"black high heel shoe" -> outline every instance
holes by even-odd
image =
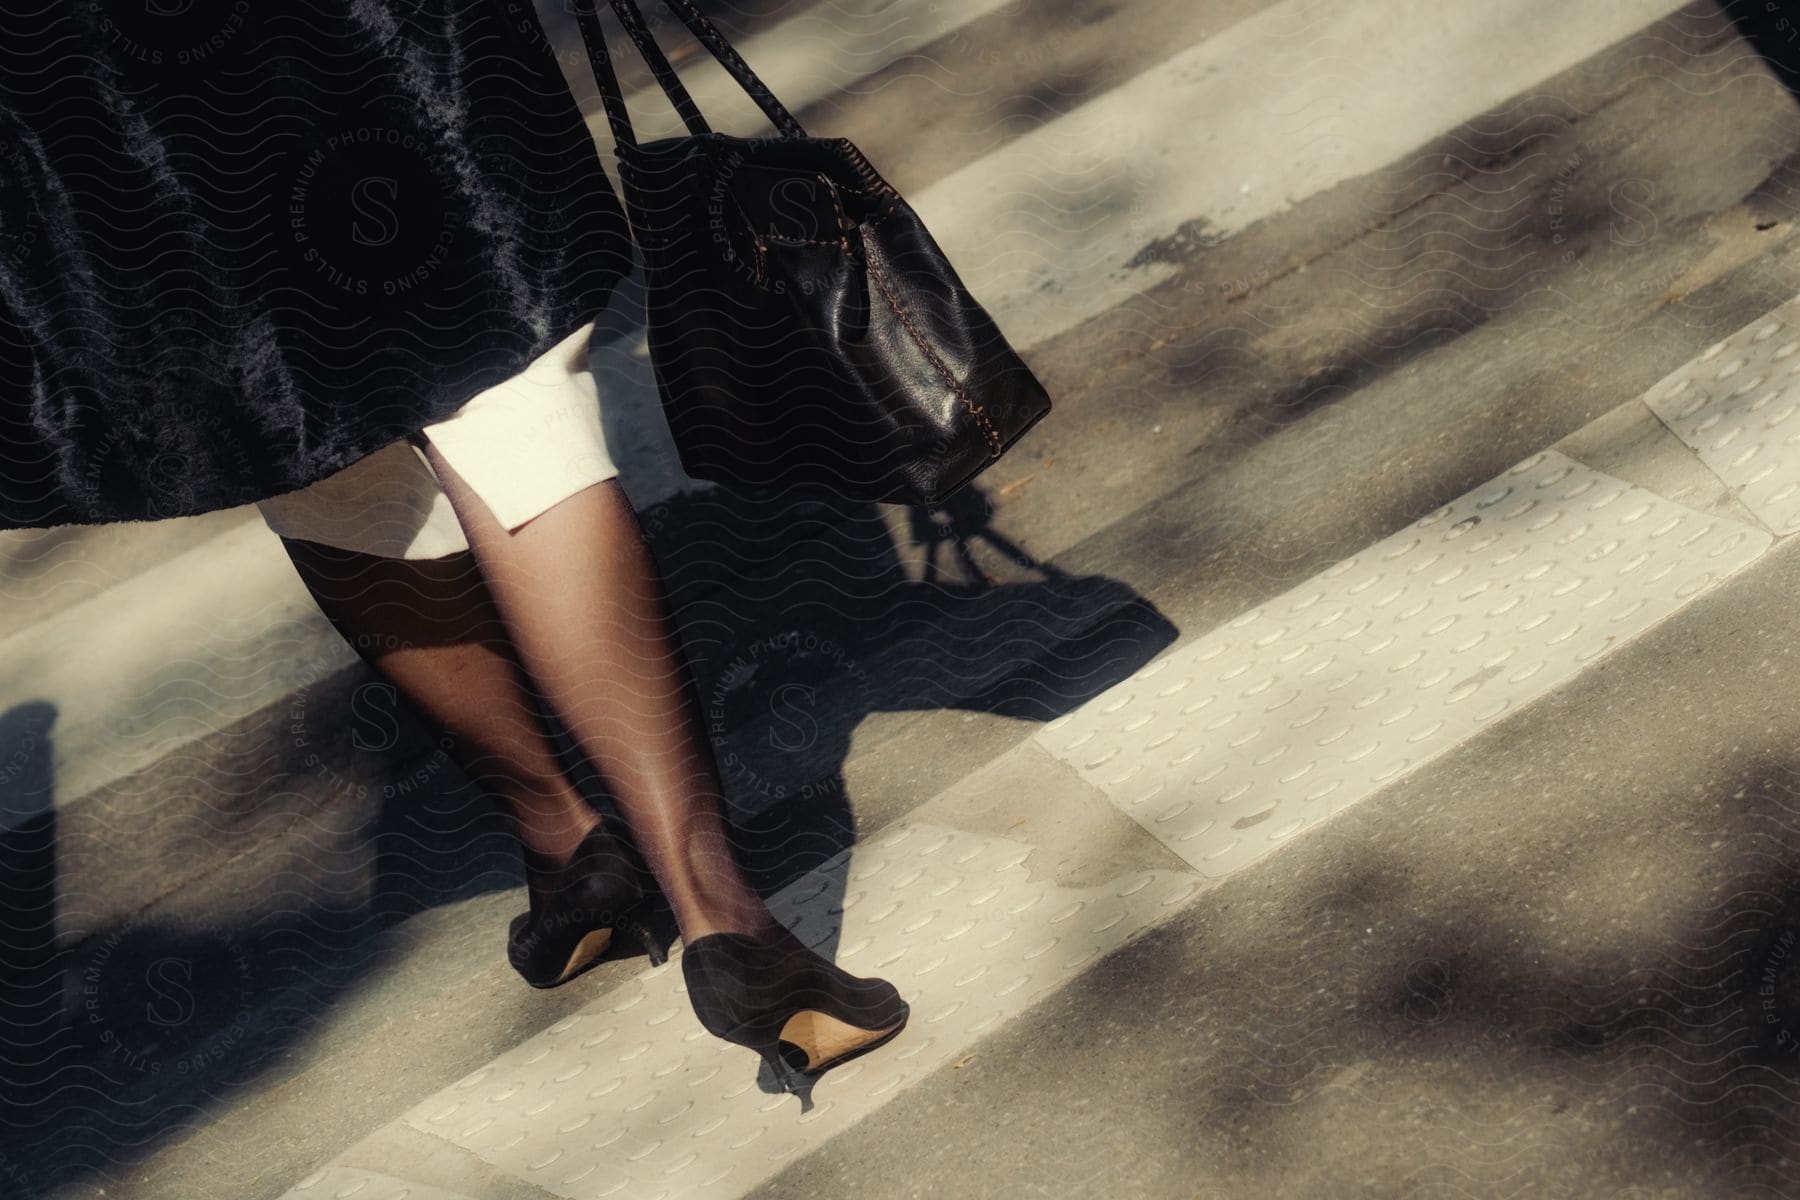
[[[567,864],[535,871],[544,881],[541,889],[531,889],[531,910],[514,918],[509,929],[508,956],[510,963],[532,987],[547,988],[562,984],[593,965],[611,944],[615,931],[627,932],[642,944],[653,966],[667,962],[666,951],[634,915],[647,896],[647,871],[634,846],[611,830],[611,822],[604,822],[588,832]]]
[[[714,1035],[759,1052],[784,1090],[801,1096],[803,1111],[811,1110],[810,1085],[824,1071],[874,1049],[896,1036],[906,1024],[910,1008],[885,979],[854,977],[806,947],[785,928],[763,938],[729,932],[704,935],[685,947],[681,962],[691,1004],[703,1025]]]

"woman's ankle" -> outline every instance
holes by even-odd
[[[571,862],[582,844],[594,829],[605,823],[599,813],[587,810],[583,813],[571,813],[552,821],[535,816],[528,824],[524,819],[517,820],[516,829],[528,872],[560,870]]]
[[[740,901],[726,905],[708,905],[703,912],[688,915],[684,918],[678,913],[678,919],[683,941],[690,944],[702,937],[717,933],[730,933],[764,939],[787,930],[759,900],[755,905]]]

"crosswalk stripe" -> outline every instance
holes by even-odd
[[[1218,241],[1336,184],[1386,165],[1431,139],[1679,9],[1671,0],[1619,0],[1575,7],[1552,0],[1512,0],[1455,11],[1456,34],[1482,46],[1474,55],[1445,48],[1447,8],[1430,0],[1288,0],[1203,41],[909,198],[977,298],[993,312],[1010,341],[1022,348],[1050,340],[1177,273],[1179,263],[1150,261],[1129,265],[1148,244],[1187,227],[1196,239]]]
[[[836,94],[921,47],[1007,5],[1012,0],[963,0],[947,5],[933,0],[829,0],[735,44],[743,58],[791,112]],[[713,130],[745,137],[767,135],[771,127],[759,108],[708,54],[700,54],[674,69]],[[631,91],[625,98],[638,140],[684,135],[686,131],[663,92],[654,85]],[[587,120],[591,131],[610,157],[612,137],[604,112],[597,107]],[[635,53],[620,35],[626,53]]]
[[[1252,864],[1290,839],[1462,744],[1500,718],[1543,695],[1751,563],[1773,543],[1768,533],[1725,518],[1704,515],[1546,451],[1269,602],[1190,642],[1032,735],[1178,855],[1205,874],[1222,877]]]
[[[0,706],[47,699],[58,711],[50,736],[52,775],[60,808],[307,684],[314,683],[356,661],[356,655],[313,604],[277,541],[258,520],[243,524],[106,592],[0,641],[0,662],[6,663]]]
[[[796,1097],[757,1094],[758,1057],[705,1032],[688,1006],[678,954],[419,1104],[400,1119],[411,1128],[443,1139],[544,1191],[576,1200],[615,1196],[722,1197],[740,1194],[957,1057],[973,1041],[1046,995],[1086,966],[1174,914],[1201,893],[1201,881],[1181,871],[1143,871],[1091,888],[1065,888],[1030,878],[1028,845],[907,819],[816,869],[770,900],[771,911],[809,945],[819,946],[833,931],[834,898],[842,897],[842,938],[833,960],[853,974],[887,977],[913,1009],[907,1028],[881,1051],[826,1073],[813,1090],[813,1109],[802,1117]],[[291,1200],[321,1200],[345,1179],[327,1172],[287,1193]]]

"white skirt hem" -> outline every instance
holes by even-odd
[[[604,440],[598,392],[588,359],[594,323],[590,322],[507,380],[476,395],[452,415],[420,431],[509,531],[515,529],[577,492],[620,474]],[[403,438],[306,487],[257,502],[265,523],[279,535],[391,558],[436,558],[467,550],[469,545],[441,484],[420,447]]]

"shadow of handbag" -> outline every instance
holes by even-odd
[[[614,135],[625,206],[643,263],[650,357],[673,440],[687,475],[728,485],[812,485],[853,500],[938,505],[991,464],[1051,409],[1048,393],[967,289],[911,207],[848,139],[810,137],[691,0],[666,3],[772,120],[777,135],[749,138],[713,133],[653,39],[634,0],[609,0],[620,22],[689,130],[690,135],[636,142],[593,0],[577,0],[576,15]]]

